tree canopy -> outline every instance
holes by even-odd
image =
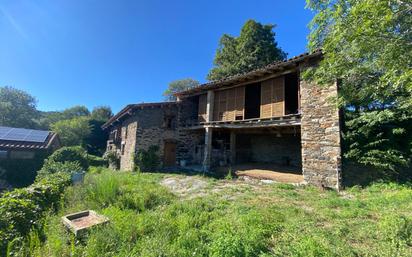
[[[34,121],[38,116],[38,112],[36,109],[36,99],[29,94],[21,90],[6,86],[7,87],[0,87],[0,126],[4,126],[26,128],[32,128],[36,125]]]
[[[36,99],[29,94],[21,90],[16,89],[12,87],[0,87],[0,126],[5,126],[26,128],[35,129],[52,130],[58,133],[64,146],[81,145],[87,149],[90,154],[102,155],[105,149],[108,133],[100,128],[113,114],[111,108],[107,106],[99,106],[94,108],[91,113],[86,106],[74,106],[61,111],[42,112],[36,109]]]
[[[317,12],[310,25],[309,49],[313,50],[322,47],[324,54],[324,58],[316,69],[310,69],[304,74],[305,78],[314,80],[321,85],[339,79],[340,88],[339,105],[344,108],[346,120],[344,134],[345,157],[367,165],[372,165],[385,170],[393,170],[410,165],[412,150],[412,22],[412,1],[402,0],[307,0],[307,7]]]
[[[87,107],[83,106],[73,106],[62,111],[42,112],[41,113],[41,117],[38,122],[40,127],[44,129],[48,129],[52,126],[51,125],[59,121],[71,119],[79,117],[90,116],[90,112]]]
[[[101,121],[105,122],[110,119],[113,115],[113,113],[110,107],[108,106],[100,106],[93,108],[93,109],[91,113],[91,118],[98,121]]]
[[[284,60],[287,55],[277,44],[273,30],[275,25],[269,24],[263,25],[260,23],[253,20],[248,20],[241,29],[240,37],[236,37],[226,34],[221,37],[214,61],[214,66],[210,71],[207,77],[208,80],[215,80],[240,73],[247,72],[266,65],[277,60]]]
[[[80,116],[75,118],[57,121],[57,122],[51,125],[52,130],[58,134],[60,138],[63,145],[66,146],[75,146],[79,145],[85,147],[84,139],[90,136],[91,132],[91,128],[89,124],[89,118],[84,116]]]
[[[182,79],[173,81],[169,83],[168,88],[164,91],[163,96],[164,96],[166,101],[174,101],[177,99],[174,95],[175,93],[183,91],[197,86],[200,84],[199,81],[189,78],[185,78],[187,79]]]

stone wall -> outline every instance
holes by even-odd
[[[134,167],[133,162],[133,158],[135,150],[135,146],[137,133],[137,123],[136,119],[132,117],[132,118],[128,119],[124,122],[122,124],[120,132],[121,134],[121,144],[120,148],[118,152],[120,153],[120,169],[123,170],[133,170]]]
[[[164,146],[164,141],[177,141],[177,126],[176,122],[177,116],[177,106],[169,106],[167,107],[153,107],[155,108],[148,107],[136,110],[133,112],[132,116],[122,122],[121,131],[121,136],[122,146],[120,148],[120,169],[125,170],[133,170],[134,166],[133,158],[136,152],[142,150],[146,150],[152,145],[159,145],[159,156],[161,160],[163,160]],[[165,122],[165,117],[175,117],[171,128],[168,128]]]
[[[302,165],[303,175],[306,182],[320,186],[339,189],[341,182],[341,163],[340,128],[339,111],[333,100],[337,95],[337,83],[322,87],[305,81],[300,81],[301,99],[301,110],[302,116],[301,121]]]
[[[178,133],[177,156],[177,161],[186,160],[190,164],[194,163],[198,164],[201,153],[198,153],[199,149],[195,149],[200,145],[204,145],[204,129],[196,130],[188,130],[187,125],[194,121],[197,121],[197,117],[198,113],[197,109],[198,107],[198,97],[182,98],[178,103],[178,118],[177,122],[178,126]]]

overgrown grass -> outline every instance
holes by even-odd
[[[294,187],[289,185],[279,184],[232,188],[189,200],[180,199],[158,184],[163,175],[159,174],[139,174],[103,171],[88,175],[84,185],[69,188],[66,192],[62,210],[59,215],[51,216],[45,221],[44,242],[33,234],[28,242],[28,251],[33,256],[194,256],[389,256],[412,256],[412,188],[395,184],[376,184],[363,189],[356,187],[351,188],[341,193],[321,191],[312,187]],[[84,209],[93,209],[110,218],[110,224],[92,231],[86,239],[77,242],[60,223],[60,216]],[[227,183],[236,183],[228,180]]]

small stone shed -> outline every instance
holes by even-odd
[[[281,62],[276,62],[259,69],[203,84],[197,87],[176,94],[178,101],[170,103],[158,103],[129,105],[111,119],[102,128],[111,130],[111,138],[108,143],[108,150],[120,151],[120,169],[130,169],[132,165],[130,156],[139,149],[146,148],[150,145],[159,145],[164,166],[177,165],[182,161],[188,165],[200,167],[205,171],[221,166],[231,166],[248,163],[248,165],[261,164],[292,167],[299,172],[307,183],[339,189],[341,181],[341,163],[340,112],[333,102],[333,98],[337,96],[338,89],[337,82],[322,87],[302,79],[301,74],[306,68],[316,66],[322,56],[321,50],[310,53],[306,53]]]

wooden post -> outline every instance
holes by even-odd
[[[231,165],[234,165],[236,161],[236,135],[234,131],[232,130],[230,133],[230,149],[231,157],[230,161]]]
[[[213,132],[211,127],[206,127],[205,130],[205,141],[204,156],[203,163],[202,167],[203,171],[207,172],[210,170],[211,164],[212,143],[212,138]]]
[[[214,99],[214,91],[210,90],[207,93],[207,100],[206,117],[206,122],[210,122],[213,121],[213,117]]]
[[[212,138],[213,132],[211,127],[206,127],[205,130],[205,141],[204,156],[203,163],[202,167],[203,171],[207,172],[210,170],[211,164],[212,143]],[[209,90],[207,94],[206,118],[206,123],[213,121],[213,117],[214,97],[214,91],[210,90]]]

